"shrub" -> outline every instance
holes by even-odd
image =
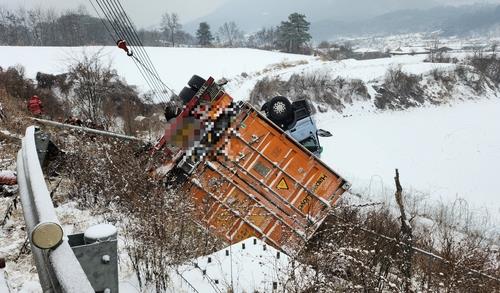
[[[78,133],[78,139],[56,137],[56,145],[68,151],[50,164],[48,168],[57,168],[58,173],[71,180],[69,198],[78,202],[81,206],[91,207],[93,213],[106,216],[108,220],[118,222],[125,237],[125,246],[140,283],[155,286],[158,292],[164,291],[168,286],[169,278],[167,270],[169,266],[180,264],[190,259],[210,253],[220,247],[221,242],[192,221],[193,213],[193,205],[189,196],[171,186],[167,187],[161,180],[155,180],[145,171],[149,156],[145,147],[140,145],[93,135]]]
[[[352,104],[356,100],[369,100],[368,90],[362,80],[348,80],[338,77],[333,79],[328,75],[317,73],[303,75],[293,74],[288,81],[283,81],[276,77],[266,77],[258,82],[250,94],[250,103],[257,105],[261,105],[265,101],[277,95],[281,95],[286,96],[293,100],[306,99],[315,103],[327,105],[335,110],[340,111],[348,104]]]
[[[385,77],[383,85],[377,89],[377,94],[375,98],[375,106],[380,109],[390,109],[394,110],[403,109],[420,106],[425,102],[425,95],[420,83],[422,77],[420,76],[404,73],[400,67],[389,69]]]
[[[27,99],[36,93],[35,88],[32,81],[25,77],[25,71],[24,67],[20,66],[13,67],[9,67],[5,72],[0,66],[0,88],[3,88],[6,92],[6,94],[14,98],[19,99]]]

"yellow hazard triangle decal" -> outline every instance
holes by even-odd
[[[276,185],[277,189],[283,190],[287,190],[289,189],[288,185],[285,180],[285,178],[282,178],[279,182],[277,186]]]

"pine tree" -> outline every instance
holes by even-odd
[[[279,39],[278,41],[281,48],[288,52],[295,53],[299,53],[304,44],[311,40],[311,36],[309,33],[309,29],[310,23],[305,19],[305,15],[297,13],[289,14],[288,21],[283,21],[279,27]]]
[[[199,45],[204,46],[210,46],[213,39],[213,37],[210,30],[210,26],[205,22],[201,22],[198,29],[196,33],[196,36],[198,40]]]

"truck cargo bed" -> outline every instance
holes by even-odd
[[[223,151],[215,158],[203,160],[181,188],[192,196],[195,203],[197,220],[231,243],[237,242],[253,236],[263,239],[275,247],[289,253],[296,251],[312,236],[324,219],[329,210],[349,186],[345,180],[305,148],[290,137],[258,111],[248,104],[243,103],[222,139],[218,141],[217,149]]]

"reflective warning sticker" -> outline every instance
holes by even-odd
[[[328,178],[325,174],[321,174],[320,176],[312,188],[312,191],[314,192],[318,191],[317,190],[324,181]]]
[[[285,190],[288,190],[289,188],[287,183],[286,182],[284,176],[279,182],[277,186],[276,185],[277,189]]]

